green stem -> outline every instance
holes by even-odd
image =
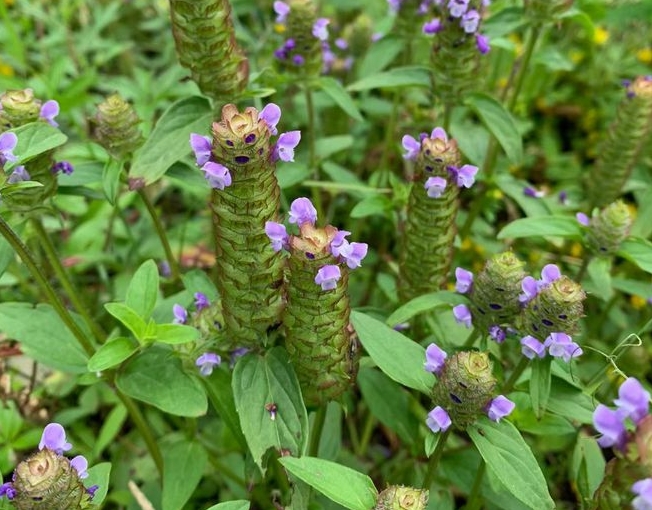
[[[360,457],[364,456],[369,444],[376,424],[376,420],[372,413],[368,411],[367,417],[364,424],[360,441],[356,455]]]
[[[578,272],[576,276],[576,280],[579,284],[583,278],[585,274],[592,257],[588,254],[585,254],[582,260],[582,263]]]
[[[486,465],[483,459],[481,457],[480,461],[480,465],[478,467],[472,488],[468,498],[465,510],[477,510],[481,508],[480,491],[484,474],[486,469]]]
[[[310,440],[309,450],[308,451],[310,456],[317,457],[319,453],[319,447],[322,433],[325,422],[327,411],[327,404],[323,404],[316,411],[313,422],[313,428]]]
[[[173,253],[164,227],[153,205],[144,188],[138,189],[138,193],[146,207],[152,221],[165,253],[168,262],[170,266],[171,276],[175,281],[180,277],[180,269],[176,258]]]
[[[32,254],[5,220],[0,215],[0,233],[7,241],[25,264],[41,289],[45,294],[49,301],[64,323],[75,337],[80,345],[89,356],[93,355],[95,350],[91,342],[76,322],[70,313],[66,308],[38,266]]]
[[[515,84],[507,104],[507,107],[510,112],[513,111],[523,86],[525,79],[529,72],[529,64],[535,48],[541,35],[543,32],[543,26],[539,24],[535,24],[531,28],[529,32],[523,56],[519,65],[519,69],[516,78]]]
[[[80,298],[81,294],[74,286],[67,272],[63,266],[49,235],[38,218],[31,218],[32,227],[33,226],[50,265],[69,299],[95,337],[97,341],[102,343],[107,338],[105,333],[91,316],[86,307]]]
[[[481,334],[480,330],[476,327],[475,326],[467,338],[463,345],[464,348],[471,348],[475,342],[481,335]]]
[[[505,384],[503,388],[502,393],[507,394],[511,392],[516,382],[528,365],[530,360],[527,357],[523,356],[509,378]]]
[[[304,91],[306,103],[307,113],[309,144],[309,167],[313,172],[313,178],[318,180],[318,173],[316,167],[316,138],[315,112],[313,99],[310,84],[306,82],[304,85]]]
[[[163,460],[161,452],[157,443],[151,431],[150,427],[137,404],[129,397],[116,389],[116,393],[128,412],[132,421],[142,437],[153,460],[161,478],[163,477]]]
[[[451,432],[451,428],[449,428],[441,434],[435,450],[429,460],[428,470],[427,471],[422,484],[422,488],[428,490],[432,484],[436,470],[444,450],[445,444]]]

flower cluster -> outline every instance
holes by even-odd
[[[491,338],[500,343],[504,341],[508,332],[521,333],[521,353],[529,359],[545,357],[546,351],[550,356],[560,358],[567,362],[581,355],[583,351],[570,335],[575,329],[582,312],[582,302],[585,296],[580,286],[563,275],[555,264],[548,264],[543,268],[540,280],[530,276],[522,276],[521,265],[516,266],[514,262],[505,263],[496,258],[489,262],[474,284],[474,274],[462,268],[456,268],[456,292],[469,295],[471,307],[461,303],[452,309],[457,322],[470,328],[475,320],[477,327],[486,328]],[[520,278],[520,293],[511,292]],[[505,272],[504,267],[513,267],[516,271]]]
[[[304,197],[294,200],[291,204],[288,221],[299,226],[300,236],[290,236],[285,226],[280,223],[268,221],[265,226],[265,230],[275,252],[292,247],[300,249],[306,253],[306,257],[314,258],[314,251],[326,249],[336,262],[343,263],[351,270],[361,266],[361,262],[367,254],[368,247],[367,243],[349,242],[346,238],[352,233],[329,226],[321,230],[316,228],[317,211],[309,199]],[[334,289],[342,275],[338,264],[327,264],[320,267],[313,281],[325,291]]]
[[[427,425],[434,433],[446,431],[452,424],[462,429],[474,422],[483,411],[492,420],[497,422],[514,410],[515,404],[503,395],[492,396],[495,385],[495,380],[492,374],[492,366],[486,353],[472,352],[459,352],[449,358],[447,353],[432,342],[426,349],[425,370],[435,374],[439,380],[433,389],[433,395],[436,405],[428,414],[426,420]]]
[[[584,227],[586,232],[585,237],[586,242],[589,248],[598,255],[603,256],[608,256],[614,254],[619,248],[621,244],[629,235],[633,220],[628,206],[623,201],[619,200],[608,205],[599,211],[595,210],[591,218],[581,212],[576,214],[577,221]]]
[[[446,169],[448,173],[448,179],[441,176],[431,176],[427,178],[423,186],[426,190],[428,196],[432,198],[437,198],[441,197],[447,186],[449,181],[454,183],[459,188],[469,188],[474,184],[476,175],[479,169],[475,166],[467,164],[461,166],[451,165],[446,165]],[[405,150],[404,159],[416,161],[422,153],[431,154],[431,149],[425,146],[434,141],[435,145],[443,147],[447,146],[449,142],[448,136],[444,129],[440,127],[435,127],[430,135],[426,133],[421,133],[418,141],[410,135],[404,135],[402,139],[402,145]],[[424,168],[426,172],[432,172],[433,168],[426,164]]]
[[[618,458],[624,462],[649,463],[649,436],[652,425],[652,416],[649,411],[650,395],[636,378],[629,377],[621,385],[618,392],[618,398],[613,401],[617,408],[612,409],[602,404],[598,405],[593,414],[593,421],[594,427],[601,435],[596,442],[603,448],[614,447]],[[645,510],[652,507],[652,476],[636,481],[631,487],[631,491],[637,495],[632,502],[632,507],[636,510]],[[649,472],[647,467],[644,472]]]
[[[17,158],[13,152],[17,144],[17,136],[11,132],[5,132],[0,135],[0,167],[4,168],[5,164],[17,161]],[[30,180],[30,175],[23,165],[19,165],[14,168],[11,174],[7,177],[6,182],[8,184],[16,184],[16,183]]]
[[[78,455],[69,460],[63,453],[69,450],[73,447],[66,439],[66,432],[62,425],[55,423],[50,423],[44,428],[38,448],[39,452],[19,464],[14,472],[11,482],[6,482],[0,486],[0,497],[4,496],[11,500],[22,501],[36,500],[43,501],[43,508],[51,508],[55,506],[50,499],[64,497],[69,498],[66,508],[75,508],[83,498],[90,500],[98,488],[97,484],[85,489],[80,481],[88,477],[88,461],[84,456]]]
[[[204,173],[205,177],[212,188],[222,190],[232,184],[231,171],[225,165],[212,161],[212,142],[210,138],[192,132],[190,136],[190,145],[195,155],[196,163]],[[270,136],[278,133],[277,126],[281,116],[281,110],[279,106],[273,103],[269,103],[257,115],[256,122],[251,122],[251,129],[242,134],[242,143],[249,145],[256,143],[258,136],[255,131],[266,130]],[[300,141],[301,137],[300,131],[296,130],[280,134],[272,151],[272,159],[289,162],[294,161],[294,150]],[[235,156],[235,163],[246,164],[251,160],[248,155]],[[228,140],[226,144],[230,147],[236,146],[232,140]],[[249,110],[244,113],[253,113]]]

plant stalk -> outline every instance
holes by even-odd
[[[440,435],[436,448],[429,460],[429,465],[422,484],[422,489],[428,490],[432,484],[436,470],[443,453],[446,442],[452,430],[449,428]]]
[[[322,404],[316,411],[313,423],[313,430],[310,438],[309,451],[309,456],[318,457],[319,451],[319,447],[322,433],[325,422],[327,411],[327,404]]]

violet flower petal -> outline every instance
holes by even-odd
[[[212,148],[212,143],[210,138],[195,133],[191,133],[190,138],[190,145],[194,153],[197,165],[201,167],[210,160]]]
[[[648,415],[650,397],[650,393],[644,389],[640,382],[635,378],[629,376],[621,385],[618,392],[619,398],[614,400],[614,404],[636,423],[640,422],[644,417]]]
[[[288,221],[299,226],[307,222],[313,225],[315,224],[317,217],[317,211],[309,199],[304,197],[301,197],[294,200],[291,204]]]
[[[429,177],[426,181],[424,185],[428,197],[433,198],[438,198],[442,195],[445,190],[447,183],[445,179],[439,176]]]
[[[275,151],[276,156],[283,161],[290,162],[294,161],[294,150],[301,140],[301,134],[299,130],[295,130],[286,133],[282,133],[279,137],[276,144]]]
[[[515,403],[510,400],[506,397],[502,395],[499,395],[493,399],[492,399],[487,409],[487,414],[489,418],[493,421],[498,422],[502,418],[506,417],[513,411],[515,407]]]
[[[220,365],[221,361],[221,357],[214,353],[210,352],[206,352],[198,357],[195,362],[195,364],[200,370],[201,375],[205,376],[209,376],[213,371],[214,367]]]
[[[232,184],[232,178],[229,169],[222,164],[208,161],[201,168],[211,188],[215,189],[222,190]]]
[[[470,309],[465,304],[461,304],[453,307],[453,313],[455,318],[457,322],[464,325],[469,329],[472,325],[472,317]]]
[[[472,288],[474,276],[473,273],[467,270],[460,267],[455,268],[456,284],[455,290],[459,293],[464,294],[468,292]]]
[[[72,445],[66,441],[66,433],[64,427],[58,423],[50,423],[44,428],[39,445],[39,450],[46,448],[60,454],[71,449]]]
[[[421,146],[420,142],[410,135],[404,135],[402,138],[402,146],[407,152],[403,155],[404,159],[415,160],[420,152]]]
[[[266,124],[269,130],[272,135],[277,135],[277,125],[281,117],[281,110],[279,106],[273,103],[269,103],[259,112],[258,119],[260,120],[262,119]],[[285,44],[285,49],[288,49],[288,44],[291,40],[292,48],[294,44],[294,40],[289,39]],[[282,2],[274,2],[277,3],[284,3]],[[288,9],[289,12],[289,6]]]
[[[426,423],[432,432],[436,433],[445,431],[451,426],[452,422],[447,412],[440,406],[436,406],[434,409],[429,412],[426,419]]]
[[[58,115],[60,110],[58,102],[55,100],[49,100],[44,103],[41,107],[39,117],[45,120],[54,127],[58,127],[58,123],[53,119]]]
[[[277,252],[283,249],[288,247],[289,237],[285,225],[275,222],[267,221],[265,224],[265,232],[270,240],[274,251]]]
[[[424,364],[424,368],[426,371],[434,373],[438,375],[444,367],[445,361],[447,357],[447,353],[434,343],[430,343],[426,349],[425,353],[426,357],[426,361]]]
[[[325,265],[319,269],[316,275],[314,280],[316,284],[321,286],[324,291],[335,289],[338,281],[341,277],[341,273],[340,268],[336,265]]]
[[[619,410],[613,410],[599,403],[593,414],[593,423],[594,427],[602,436],[597,441],[600,446],[605,448],[614,446],[623,451],[627,438],[627,432],[624,423],[624,414]]]
[[[77,471],[79,479],[84,479],[88,477],[88,473],[87,470],[88,466],[88,462],[86,458],[82,455],[78,455],[70,460],[70,465]]]

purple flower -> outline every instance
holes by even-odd
[[[583,352],[577,343],[573,342],[570,336],[562,332],[553,332],[548,336],[544,342],[544,346],[548,349],[549,354],[554,357],[561,357],[565,362],[569,362],[572,358],[580,356]]]
[[[15,184],[20,182],[29,181],[31,177],[27,170],[26,170],[24,166],[20,165],[21,166],[17,166],[9,176],[6,182],[10,184]]]
[[[450,417],[446,411],[442,407],[438,406],[431,410],[428,414],[426,420],[427,425],[434,433],[446,431],[452,424]]]
[[[314,280],[316,284],[320,285],[323,291],[335,289],[337,285],[337,281],[341,278],[341,273],[340,268],[336,265],[325,265],[319,269],[316,275]]]
[[[441,127],[435,127],[431,133],[430,139],[439,139],[445,141],[443,142],[448,142],[448,136],[445,130]]]
[[[491,400],[491,401],[487,408],[487,414],[489,418],[493,421],[498,422],[502,418],[506,417],[513,411],[515,407],[515,403],[510,400],[502,395],[500,395]]]
[[[434,18],[429,21],[425,22],[422,27],[423,34],[428,35],[433,35],[437,33],[442,30],[443,26],[439,18]]]
[[[305,59],[302,55],[298,54],[294,54],[296,55],[293,55],[292,60],[293,64],[297,66],[301,66],[305,63]]]
[[[72,445],[66,441],[66,433],[64,427],[58,423],[50,423],[44,428],[39,445],[39,450],[46,448],[53,451],[61,456],[64,451],[69,451],[72,447]]]
[[[276,23],[284,23],[286,20],[286,18],[290,11],[290,6],[284,2],[278,0],[273,3],[273,8],[276,14],[277,14]]]
[[[285,248],[287,249],[289,239],[285,225],[275,222],[267,221],[265,224],[265,232],[270,240],[274,251],[277,252]]]
[[[404,135],[402,139],[402,146],[407,152],[403,155],[404,159],[412,160],[415,161],[420,151],[421,146],[420,142],[410,135]]]
[[[614,404],[636,423],[640,422],[644,417],[648,415],[650,393],[644,389],[640,382],[635,378],[629,376],[621,385],[619,389],[619,398],[614,400]]]
[[[466,33],[471,34],[476,33],[479,23],[480,19],[480,15],[475,9],[471,9],[463,15],[460,24]]]
[[[486,36],[479,33],[475,35],[476,39],[476,46],[478,50],[481,54],[485,54],[489,52],[490,50],[489,38]]]
[[[8,500],[12,500],[14,499],[16,495],[16,491],[11,482],[7,482],[1,485],[0,486],[0,499],[2,496],[6,496]]]
[[[542,191],[537,190],[534,188],[530,186],[526,186],[523,190],[523,194],[530,197],[536,198],[540,198],[544,196],[544,192]]]
[[[341,38],[337,38],[335,41],[335,46],[338,48],[342,50],[346,50],[348,47],[348,43],[345,39]]]
[[[538,294],[539,288],[537,281],[531,276],[525,276],[521,283],[521,287],[524,293],[519,296],[519,301],[524,304],[525,304],[532,300]]]
[[[173,313],[174,317],[173,324],[186,324],[188,317],[188,313],[186,309],[182,306],[178,304],[173,304]]]
[[[193,294],[195,299],[194,303],[197,311],[199,311],[209,307],[210,303],[206,295],[200,292],[197,292]]]
[[[17,137],[14,133],[10,132],[5,132],[0,135],[0,166],[4,165],[7,162],[11,162],[16,161],[17,157],[13,154],[13,150],[16,146],[17,142]]]
[[[234,349],[230,354],[230,361],[229,366],[232,370],[237,360],[246,354],[250,351],[250,349],[245,347],[241,347]]]
[[[221,362],[221,357],[214,353],[210,352],[206,352],[200,356],[196,359],[195,364],[200,370],[200,374],[204,376],[209,376],[212,372],[215,366],[218,366]]]
[[[299,143],[301,138],[301,134],[299,130],[295,130],[286,133],[282,133],[279,137],[275,149],[275,155],[283,161],[290,162],[294,161],[294,149]]]
[[[318,18],[313,25],[312,30],[312,34],[318,39],[322,41],[328,41],[328,31],[327,26],[330,22],[330,20],[326,18]]]
[[[222,190],[232,184],[232,178],[228,168],[219,163],[208,161],[200,168],[204,173],[205,178],[207,179],[211,187],[212,188]]]
[[[277,135],[277,129],[276,127],[280,119],[281,115],[281,110],[279,106],[273,103],[269,103],[259,112],[258,119],[264,121],[268,127],[269,130],[272,135]],[[289,39],[285,44],[286,49],[290,41],[293,47],[294,45],[294,39]],[[282,2],[274,2],[277,3],[284,3]]]
[[[317,218],[317,211],[309,199],[301,196],[293,201],[290,207],[289,217],[288,221],[293,224],[300,226],[305,223],[309,223],[314,226]]]
[[[445,361],[447,357],[447,353],[434,343],[432,343],[427,346],[425,353],[426,355],[426,361],[424,365],[425,370],[439,375],[444,367]]]
[[[588,216],[584,213],[580,212],[579,211],[576,215],[577,222],[586,227],[590,226],[590,220]]]
[[[335,249],[351,270],[361,266],[362,259],[366,256],[368,249],[368,245],[365,243],[349,242],[345,240]]]
[[[522,347],[521,351],[523,355],[529,359],[534,359],[535,357],[544,358],[546,353],[545,345],[533,336],[528,335],[523,337],[520,341]]]
[[[475,181],[475,177],[478,171],[478,167],[471,165],[466,164],[459,168],[455,168],[454,172],[456,179],[456,183],[458,187],[464,187],[469,188],[473,185]]]
[[[613,410],[599,403],[593,414],[593,424],[595,429],[603,435],[597,441],[599,445],[603,448],[614,446],[623,451],[627,438],[627,432],[624,423],[624,414],[622,410]]]
[[[435,177],[429,177],[426,181],[424,185],[428,197],[433,198],[439,198],[443,193],[446,187],[447,183],[445,179],[436,175]]]
[[[388,2],[389,9],[391,13],[396,14],[400,10],[401,2],[403,0],[387,0]]]
[[[70,162],[66,161],[59,161],[52,166],[51,171],[53,174],[57,174],[60,172],[66,175],[71,175],[74,171],[74,167]]]
[[[88,495],[89,493],[89,495],[91,499],[95,496],[96,491],[99,489],[99,485],[95,484],[85,489]]]
[[[637,495],[631,503],[633,510],[648,510],[652,509],[652,478],[646,478],[635,482],[630,489]]]
[[[550,284],[555,281],[561,277],[561,273],[558,267],[554,264],[548,264],[542,269],[541,276],[541,280],[539,281],[540,289],[546,287]]]
[[[455,318],[458,323],[463,324],[469,329],[472,325],[472,317],[470,309],[464,304],[460,304],[453,308],[453,313]]]
[[[88,473],[87,470],[88,466],[88,462],[86,458],[82,455],[78,455],[71,459],[70,463],[72,467],[76,470],[80,479],[84,479],[88,477]]]
[[[349,231],[342,230],[338,230],[330,243],[330,247],[332,255],[336,257],[340,257],[340,248],[346,241],[348,245],[348,243],[345,238],[351,234]]]
[[[452,17],[458,18],[462,17],[464,13],[466,13],[468,6],[469,0],[450,0],[447,6],[449,10]]]
[[[54,127],[58,127],[58,123],[54,119],[59,113],[59,105],[57,101],[53,100],[49,100],[42,105],[40,111],[39,116],[50,124]]]
[[[493,324],[495,325],[490,326],[489,330],[489,334],[491,338],[495,341],[500,344],[500,343],[504,342],[505,338],[506,338],[506,334],[505,330],[498,325]]]
[[[563,190],[559,192],[558,197],[559,203],[562,205],[566,205],[568,200],[568,193],[565,191]]]
[[[190,138],[190,145],[195,155],[196,160],[196,164],[201,168],[210,159],[212,148],[211,143],[211,139],[205,136],[200,135],[195,133],[191,133]]]
[[[456,282],[456,286],[455,288],[458,293],[465,294],[471,289],[473,282],[474,277],[473,273],[458,266],[455,270]]]
[[[171,276],[171,270],[170,265],[168,261],[161,261],[158,266],[160,275],[167,278]]]

